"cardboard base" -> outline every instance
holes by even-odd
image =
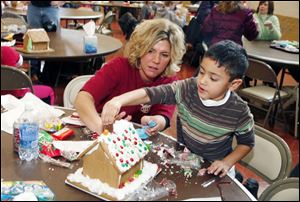
[[[96,197],[100,199],[108,201],[109,200],[113,201],[117,201],[118,200],[106,194],[103,194],[99,195],[94,193],[90,191],[89,190],[89,189],[83,186],[79,183],[72,182],[67,179],[65,180],[65,184],[69,185],[80,190]]]
[[[19,47],[17,47],[16,50],[21,52],[30,54],[31,53],[43,53],[54,52],[54,49],[49,48],[48,50],[44,50],[30,51],[24,49]]]
[[[67,178],[65,181],[66,184],[78,189],[82,191],[92,195],[98,198],[105,200],[109,200],[116,201],[120,199],[114,197],[116,197],[117,196],[112,196],[106,193],[98,194],[90,191],[89,188],[81,184],[81,182],[74,182],[70,180]],[[146,180],[139,182],[142,184],[137,184],[140,186],[135,189],[135,190],[139,188],[141,186],[143,186],[149,183],[156,175],[160,173],[161,169],[155,164],[152,165],[155,165],[155,169],[152,169],[150,178],[147,178]],[[127,193],[129,194],[124,194],[125,197],[120,200],[125,200],[133,194],[134,194],[134,189]],[[123,190],[119,190],[121,191],[121,192],[117,194],[121,194]],[[115,193],[117,193],[118,189],[117,190],[116,188]],[[148,166],[149,168],[149,165]]]

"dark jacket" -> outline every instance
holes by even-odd
[[[201,30],[202,34],[205,38],[209,37],[211,39],[208,41],[206,41],[209,46],[213,44],[222,40],[228,39],[233,41],[241,45],[242,45],[242,34],[249,40],[255,40],[258,34],[258,30],[255,23],[251,9],[244,8],[235,12],[229,14],[225,14],[221,13],[214,7],[203,23]]]

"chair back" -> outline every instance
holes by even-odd
[[[271,82],[273,83],[278,87],[277,77],[275,72],[274,71],[271,66],[266,63],[255,59],[249,58],[249,66],[247,70],[245,75],[253,79],[260,80],[264,82]]]
[[[93,75],[81,75],[83,76],[79,76],[71,80],[67,85],[64,91],[63,96],[63,101],[64,107],[73,108],[74,108],[74,102],[78,93],[80,90],[84,85]]]
[[[251,152],[246,155],[240,162],[241,165],[249,169],[261,177],[270,184],[276,181],[287,178],[290,172],[292,163],[291,153],[290,149],[285,141],[277,135],[272,132],[265,129],[257,125],[254,126],[255,140],[255,145],[251,151]],[[234,139],[233,145],[236,146],[236,140]]]
[[[299,201],[299,178],[289,178],[281,180],[280,180],[272,184],[263,191],[259,198],[259,201]]]
[[[246,72],[246,76],[251,78],[255,80],[255,85],[250,87],[246,87],[239,90],[238,93],[242,98],[247,100],[249,105],[251,105],[261,109],[268,112],[267,113],[264,119],[263,126],[266,126],[268,119],[272,118],[269,123],[274,124],[274,117],[276,117],[277,109],[277,104],[279,104],[279,108],[281,112],[285,124],[285,128],[287,131],[287,122],[284,111],[282,101],[289,97],[289,93],[279,89],[278,80],[277,82],[277,77],[274,71],[269,65],[264,62],[249,58],[249,66]],[[273,83],[276,87],[272,87],[267,85],[256,85],[257,81]],[[265,104],[268,108],[261,107],[262,105],[257,105],[257,103]]]
[[[34,95],[33,85],[31,80],[27,74],[20,70],[14,67],[12,67],[5,65],[1,65],[1,90],[14,90],[24,88],[30,88],[31,91]]]
[[[102,23],[99,28],[98,31],[101,34],[110,34],[112,33],[111,29],[111,25],[116,15],[116,14],[110,11],[105,15],[105,16]]]

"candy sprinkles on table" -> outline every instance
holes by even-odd
[[[197,170],[201,169],[201,163],[204,163],[203,158],[197,155],[192,153],[186,148],[185,147],[183,151],[176,151],[175,148],[174,148],[162,143],[158,143],[158,144],[152,146],[152,151],[158,155],[160,157],[161,163],[170,173],[171,175],[175,172],[173,169],[174,167],[170,165],[176,165],[181,167],[181,172],[187,179],[191,178],[193,173],[192,170],[193,169]]]

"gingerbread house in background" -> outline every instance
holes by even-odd
[[[121,188],[128,182],[132,181],[135,174],[139,174],[143,168],[143,163],[145,155],[150,151],[140,138],[132,123],[125,120],[120,120],[115,122],[112,133],[106,130],[100,135],[99,144],[97,149],[90,153],[85,155],[83,159],[83,175],[90,177],[88,178],[99,179],[101,182],[106,183],[112,187],[117,188]]]
[[[46,31],[43,29],[30,29],[24,34],[23,47],[24,49],[29,52],[32,51],[38,52],[39,51],[45,51],[49,50],[49,46],[50,40],[48,36]]]

